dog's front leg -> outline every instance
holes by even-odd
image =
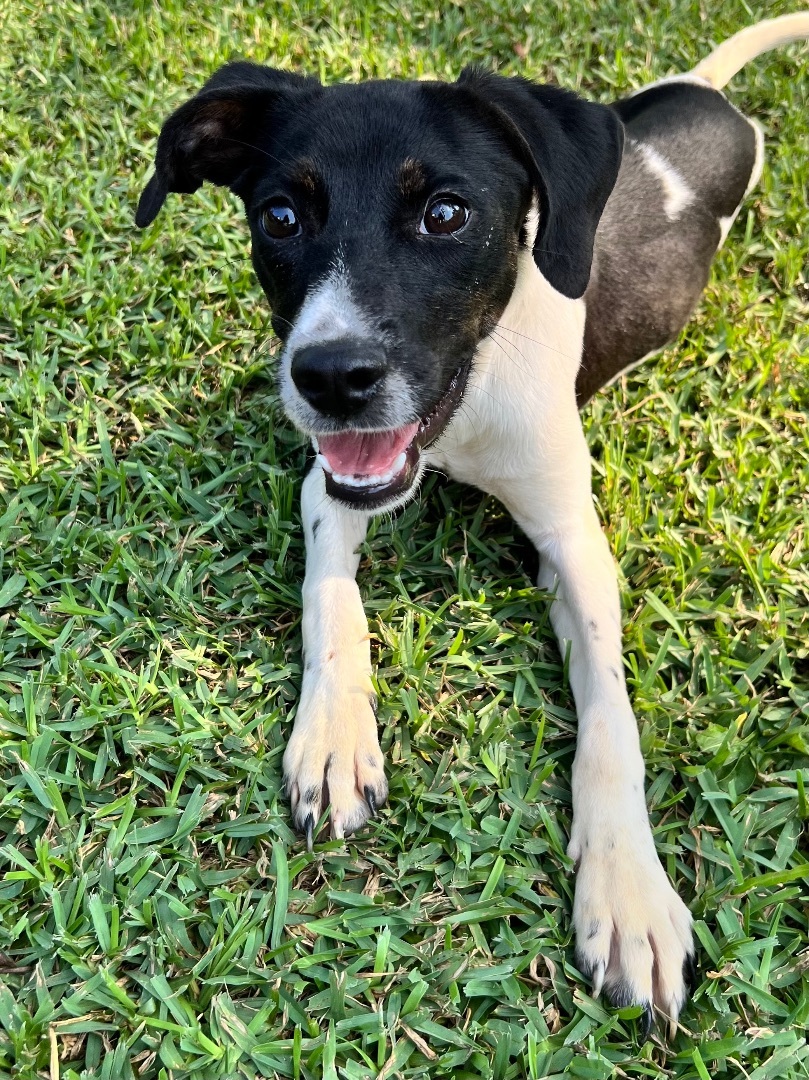
[[[302,513],[306,545],[306,570],[303,588],[303,621],[304,670],[301,696],[292,734],[284,756],[285,781],[296,825],[304,832],[311,848],[314,826],[328,803],[333,836],[342,837],[359,828],[386,801],[387,791],[382,753],[378,741],[371,673],[369,631],[355,577],[359,561],[358,548],[366,534],[368,515],[345,508],[326,494],[322,469],[316,464],[303,482]]]
[[[620,606],[615,567],[591,500],[589,456],[576,417],[570,426],[577,432],[553,466],[507,490],[504,500],[540,552],[541,566],[537,585],[553,595],[551,617],[563,654],[569,649],[569,677],[577,708],[579,728],[572,782],[573,818],[569,852],[577,867],[574,915],[579,967],[592,978],[595,993],[604,986],[615,1004],[644,1004],[647,1032],[655,1008],[676,1019],[687,994],[693,959],[690,913],[673,889],[656,853],[644,796],[644,768],[638,732],[623,673]]]

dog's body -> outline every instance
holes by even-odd
[[[565,92],[471,72],[457,84],[367,84],[325,90],[314,81],[237,63],[222,70],[165,124],[158,149],[157,170],[140,201],[138,224],[151,222],[169,191],[193,191],[205,179],[228,185],[244,198],[253,234],[254,264],[274,308],[274,325],[285,341],[279,382],[287,411],[320,451],[303,484],[302,513],[308,555],[303,590],[304,677],[301,698],[284,763],[294,818],[309,838],[327,801],[336,837],[360,827],[386,799],[387,789],[376,727],[368,628],[355,578],[369,513],[409,499],[428,466],[499,497],[535,545],[541,562],[537,585],[555,595],[550,614],[562,648],[570,648],[570,679],[579,717],[570,848],[578,874],[574,912],[580,966],[619,1003],[638,1002],[676,1018],[685,999],[693,951],[689,912],[672,888],[655,852],[644,796],[644,764],[623,673],[619,597],[612,559],[592,502],[589,456],[577,409],[597,389],[671,339],[684,326],[705,284],[712,258],[761,167],[761,136],[716,90],[748,58],[775,44],[809,34],[809,16],[793,16],[737,34],[690,75],[667,80],[609,108],[586,104]]]
[[[626,139],[620,174],[598,226],[591,278],[585,297],[587,311],[582,362],[576,381],[580,404],[615,377],[670,341],[686,324],[707,282],[712,258],[727,234],[745,195],[758,182],[763,158],[762,133],[715,89],[694,80],[673,78],[615,104],[624,124]]]

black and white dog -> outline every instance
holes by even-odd
[[[670,884],[656,853],[644,797],[644,763],[623,672],[619,599],[614,564],[591,499],[591,465],[577,409],[600,387],[673,338],[686,322],[707,280],[711,261],[762,166],[762,134],[717,92],[744,63],[768,48],[809,35],[809,12],[761,23],[731,38],[689,74],[663,80],[611,106],[596,105],[558,88],[466,69],[457,83],[384,81],[323,87],[318,80],[241,62],[226,65],[164,123],[157,147],[156,170],[139,200],[137,225],[150,225],[170,192],[194,192],[205,180],[233,189],[247,207],[255,269],[273,309],[273,327],[285,343],[279,374],[282,399],[292,422],[310,437],[318,455],[303,484],[302,511],[307,551],[303,598],[304,685],[284,764],[294,820],[311,843],[314,826],[328,801],[333,835],[341,837],[360,827],[386,800],[387,786],[377,733],[368,628],[354,574],[370,513],[399,506],[412,496],[428,466],[499,497],[540,554],[539,588],[553,593],[552,621],[563,651],[570,647],[570,680],[579,718],[569,853],[578,868],[574,915],[580,968],[617,1003],[645,1005],[648,1030],[654,1007],[675,1020],[686,997],[693,950],[689,911]]]

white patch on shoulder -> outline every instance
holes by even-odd
[[[647,144],[637,141],[634,145],[650,172],[660,180],[663,190],[664,210],[669,220],[677,220],[681,214],[694,200],[694,193],[680,173],[657,151]]]
[[[544,473],[548,483],[570,487],[571,445],[581,427],[575,396],[576,373],[580,365],[586,308],[583,298],[571,300],[554,289],[537,268],[530,250],[523,249],[519,256],[517,281],[508,304],[495,329],[478,346],[463,399],[442,436],[421,455],[425,464],[500,497],[526,483],[535,486],[533,473],[526,474],[526,463],[539,459],[548,463]],[[584,442],[584,454],[578,463],[584,481],[589,484],[589,459]],[[533,493],[542,502],[540,490]]]

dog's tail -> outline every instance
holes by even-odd
[[[764,52],[795,41],[809,38],[809,10],[759,22],[738,32],[720,45],[693,70],[690,74],[705,80],[715,89],[721,89],[748,62]]]

